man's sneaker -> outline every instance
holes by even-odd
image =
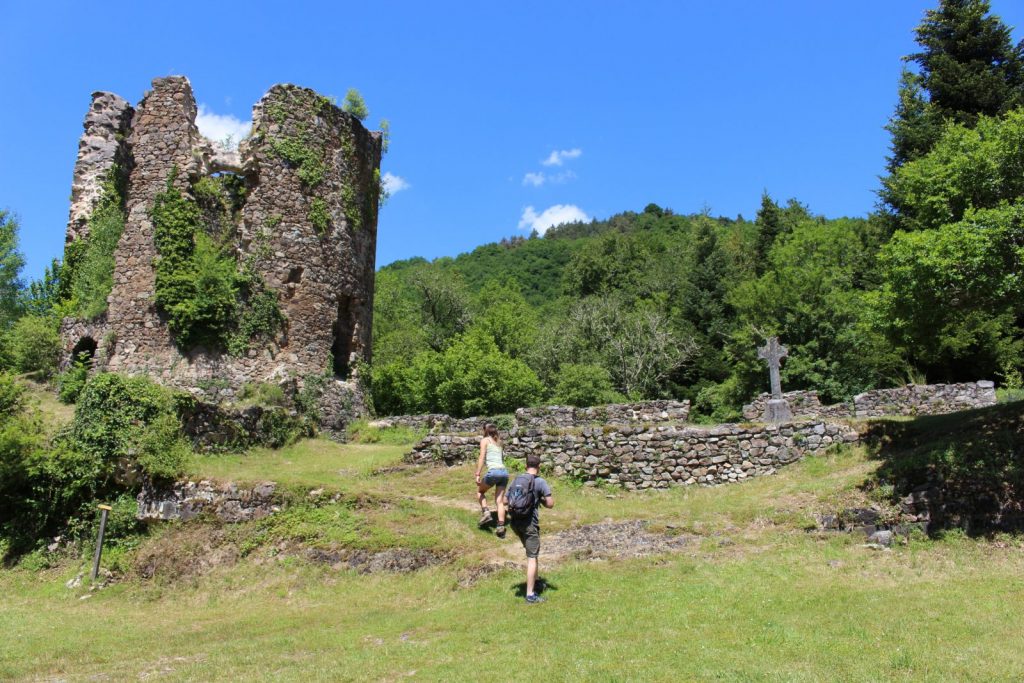
[[[488,525],[492,522],[492,516],[490,510],[484,510],[478,524],[480,527],[484,527]]]
[[[497,537],[500,539],[504,539],[506,535],[506,530],[504,525],[498,525],[495,532]]]
[[[542,597],[536,594],[528,594],[525,599],[526,603],[531,604],[535,604],[540,603],[546,601]]]

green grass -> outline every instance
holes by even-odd
[[[74,406],[61,403],[58,399],[55,392],[50,386],[29,380],[24,378],[23,383],[25,385],[30,402],[38,408],[42,414],[44,424],[50,433],[55,433],[62,427],[70,423],[74,416]]]
[[[283,559],[271,565],[243,564],[192,587],[114,586],[84,601],[58,584],[63,574],[10,572],[0,575],[0,620],[6,640],[0,655],[0,678],[129,679],[160,674],[167,680],[467,680],[529,654],[531,665],[553,680],[1016,681],[1024,674],[1024,642],[1017,619],[1024,602],[1019,578],[1024,566],[1019,546],[1012,553],[974,542],[926,543],[886,554],[868,551],[842,538],[824,540],[784,533],[762,552],[594,564],[572,563],[546,573],[548,603],[528,608],[514,595],[521,575],[503,571],[468,589],[457,589],[449,569],[437,568],[410,575],[361,576]]]
[[[408,446],[361,444],[343,445],[324,438],[304,440],[279,450],[261,448],[242,454],[194,455],[189,465],[188,473],[191,477],[251,483],[269,480],[288,486],[316,488],[325,486],[337,487],[350,482],[355,478],[364,478],[379,468],[399,464]]]
[[[883,463],[864,449],[843,449],[787,467],[777,475],[721,487],[632,492],[553,479],[557,508],[542,513],[543,534],[607,519],[643,519],[698,535],[701,539],[674,556],[544,565],[548,603],[530,608],[521,603],[521,571],[501,570],[466,587],[466,577],[479,563],[503,560],[516,540],[500,541],[474,527],[472,465],[427,468],[400,465],[407,445],[338,445],[324,440],[308,440],[280,451],[258,450],[246,455],[195,456],[190,465],[191,476],[250,482],[274,479],[305,501],[310,488],[326,492],[267,519],[236,525],[197,522],[159,527],[137,552],[209,559],[233,544],[241,558],[174,580],[132,578],[130,557],[118,556],[128,575],[121,583],[95,593],[62,586],[88,559],[52,570],[0,570],[0,679],[122,680],[158,677],[162,680],[468,680],[502,671],[528,653],[532,669],[553,680],[885,681],[1018,680],[1024,677],[1024,641],[1018,617],[1024,607],[1024,545],[1017,536],[975,540],[953,532],[940,540],[914,540],[885,553],[864,548],[862,536],[807,534],[803,529],[815,513],[866,501],[861,486]],[[409,574],[363,575],[307,561],[289,549],[298,543],[312,548],[423,548],[454,555],[453,562]]]

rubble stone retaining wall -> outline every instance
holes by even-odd
[[[197,452],[213,452],[236,451],[258,446],[279,447],[285,444],[284,435],[291,434],[314,436],[315,430],[312,423],[294,410],[279,406],[226,407],[197,401],[180,409],[183,431]]]
[[[813,421],[782,425],[750,425],[728,424],[709,428],[670,426],[584,428],[577,433],[572,431],[554,434],[535,430],[526,430],[506,443],[506,454],[513,458],[525,458],[527,453],[538,452],[544,464],[552,468],[555,474],[582,479],[587,482],[603,481],[630,489],[665,488],[675,485],[716,485],[773,473],[781,466],[794,462],[807,454],[820,453],[834,444],[858,442],[859,432],[847,425]],[[479,437],[435,434],[424,438],[406,458],[413,463],[442,463],[450,465],[473,459],[478,452]]]
[[[154,487],[148,484],[137,497],[137,519],[149,521],[187,520],[205,513],[212,514],[222,521],[232,523],[262,518],[280,509],[275,502],[276,483],[266,482],[250,488],[239,488],[235,483],[221,484],[203,480],[198,482],[188,481],[179,481],[168,487]]]

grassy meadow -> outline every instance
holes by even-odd
[[[915,537],[887,552],[866,548],[860,536],[808,532],[814,514],[871,500],[860,486],[880,464],[861,449],[846,449],[800,462],[771,477],[710,489],[631,492],[554,479],[556,509],[542,513],[543,534],[549,539],[565,529],[612,520],[649,519],[652,531],[693,536],[677,553],[628,559],[616,556],[613,548],[596,559],[541,560],[547,603],[529,607],[522,602],[521,552],[511,534],[505,542],[475,527],[471,466],[424,468],[401,465],[402,445],[351,444],[311,439],[279,451],[194,457],[190,476],[243,482],[276,481],[296,497],[288,511],[264,520],[229,526],[209,521],[160,525],[133,547],[111,553],[121,580],[99,591],[64,586],[87,564],[84,558],[47,569],[0,569],[0,680],[463,680],[505,675],[525,656],[538,674],[554,680],[875,681],[1020,680],[1024,675],[1024,640],[1019,617],[1024,605],[1024,547],[1017,537],[973,539],[954,533],[937,540]],[[445,561],[414,572],[364,574],[304,557],[298,547],[325,549],[426,548]],[[139,576],[139,557],[191,555],[209,560],[183,570],[168,561],[150,579]]]

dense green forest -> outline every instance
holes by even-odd
[[[541,237],[507,239],[450,259],[401,261],[378,273],[371,391],[379,413],[442,411],[460,415],[501,412],[539,401],[582,404],[626,398],[691,398],[697,415],[718,419],[734,417],[742,403],[765,388],[765,374],[755,350],[766,335],[779,334],[791,351],[782,373],[786,389],[815,388],[828,400],[841,400],[866,389],[914,381],[942,382],[990,378],[1009,388],[1021,387],[1024,349],[1021,269],[1024,247],[1024,51],[984,0],[944,0],[915,30],[920,51],[908,56],[889,130],[892,142],[876,211],[866,218],[826,219],[795,199],[780,203],[766,192],[754,221],[679,213],[653,204],[600,221],[554,227]]]

